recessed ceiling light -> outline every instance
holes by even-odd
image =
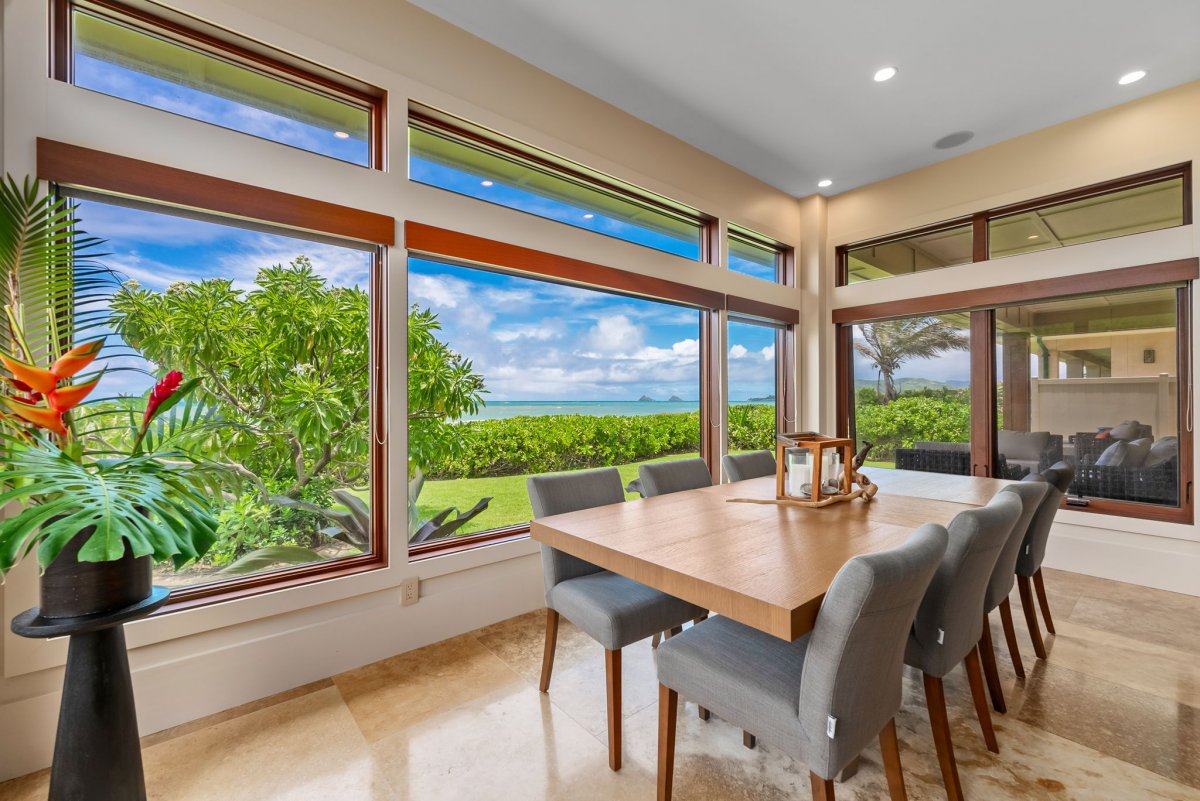
[[[971,140],[976,135],[971,131],[959,131],[947,135],[936,141],[933,145],[935,149],[948,149],[960,146]]]
[[[1028,241],[1029,240],[1035,240],[1039,238],[1039,235],[1036,234],[1027,236]]]
[[[1120,77],[1118,81],[1119,85],[1127,85],[1138,81],[1145,77],[1146,73],[1144,70],[1137,70],[1128,73]]]
[[[482,182],[481,180],[481,185],[485,187],[489,187],[493,186],[493,181],[489,180],[483,180]]]
[[[594,214],[590,213],[587,213],[583,215],[583,219],[589,219],[589,220],[594,218]]]
[[[349,133],[342,131],[337,131],[333,133],[335,137],[341,139],[347,139],[350,137]]]
[[[818,182],[817,186],[820,188],[826,188],[832,185],[832,180],[828,179],[823,179]]]
[[[874,80],[877,82],[884,82],[894,77],[898,71],[896,67],[889,66],[879,69],[874,75]]]

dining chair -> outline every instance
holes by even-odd
[[[1033,518],[1028,532],[1018,555],[1016,567],[1016,580],[1024,614],[1037,658],[1047,658],[1047,653],[1038,622],[1030,585],[1031,578],[1047,631],[1051,635],[1056,633],[1049,607],[1041,569],[1051,529],[1062,498],[1067,493],[1076,473],[1072,466],[1064,462],[1059,462],[1039,475],[1025,476],[1024,481],[1043,481],[1050,485]]]
[[[648,498],[688,490],[711,486],[712,480],[708,465],[703,459],[697,457],[641,464],[638,469],[639,478],[643,495]]]
[[[560,615],[565,617],[602,645],[605,650],[607,697],[609,761],[613,771],[621,768],[621,648],[699,617],[703,609],[543,544],[541,548],[547,608],[545,647],[539,689],[547,693],[550,684]],[[527,487],[535,519],[625,501],[618,469],[611,468],[528,477]]]
[[[808,764],[814,800],[834,801],[834,778],[875,736],[879,738],[892,801],[906,798],[894,720],[902,699],[901,679],[906,640],[918,607],[947,547],[947,530],[938,524],[926,524],[899,547],[851,558],[840,570],[826,594],[812,631],[792,643],[718,615],[663,643],[656,653],[659,694],[658,800],[669,801],[672,792],[678,695],[709,706],[732,725],[753,728],[777,747]]]
[[[999,556],[984,596],[982,634],[979,645],[983,669],[993,708],[1000,713],[1005,713],[1007,709],[1000,680],[991,633],[989,616],[994,609],[999,609],[1006,643],[1017,678],[1025,679],[1025,673],[1016,637],[1009,597],[1015,584],[1015,570],[1016,562],[1033,517],[1046,493],[1048,486],[1045,482],[1026,482],[1022,481],[1002,488],[1001,492],[1015,495],[1021,500],[1022,510]]]
[[[940,768],[949,801],[963,801],[963,794],[954,753],[943,683],[944,678],[960,663],[965,666],[974,705],[988,750],[998,754],[999,749],[992,724],[977,647],[981,634],[982,621],[979,611],[995,565],[1022,511],[1021,499],[1011,493],[996,493],[986,506],[959,512],[948,525],[948,546],[919,607],[906,645],[905,663],[922,671],[928,712]]]
[[[766,450],[735,454],[727,454],[722,457],[722,466],[727,480],[732,483],[759,477],[775,476],[777,467],[774,455]]]

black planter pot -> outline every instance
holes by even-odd
[[[95,529],[88,527],[71,539],[42,575],[40,587],[40,613],[43,618],[70,618],[107,612],[131,606],[148,598],[151,594],[152,556],[135,557],[127,542],[125,553],[121,559],[105,562],[78,562],[78,553]]]

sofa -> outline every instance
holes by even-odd
[[[1148,503],[1175,505],[1179,504],[1179,442],[1177,437],[1170,436],[1155,440],[1148,427],[1135,421],[1126,421],[1106,432],[1076,435],[1076,475],[1070,491],[1081,496]]]
[[[896,469],[902,469],[960,475],[971,475],[971,456],[969,443],[923,442],[915,442],[913,448],[901,448],[896,450]],[[1005,456],[1000,454],[997,475],[1004,478],[1019,479],[1030,471],[1019,466],[1009,466]]]
[[[997,434],[998,438],[997,444],[999,453],[1003,456],[1009,466],[1024,468],[1024,474],[1043,472],[1056,463],[1063,460],[1063,436],[1059,434],[1052,434],[1048,431],[1032,431],[999,430]]]

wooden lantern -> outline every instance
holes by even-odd
[[[855,481],[853,439],[829,437],[814,433],[786,433],[777,435],[777,500],[801,502],[816,505],[849,498],[858,494],[852,492]],[[794,449],[802,449],[807,452],[808,470],[804,473],[790,476],[787,460],[788,452]],[[823,466],[836,460],[831,458],[835,452],[840,459],[836,475],[823,475]],[[828,482],[836,482],[836,491],[829,491]],[[806,483],[810,489],[806,494],[800,487]]]

